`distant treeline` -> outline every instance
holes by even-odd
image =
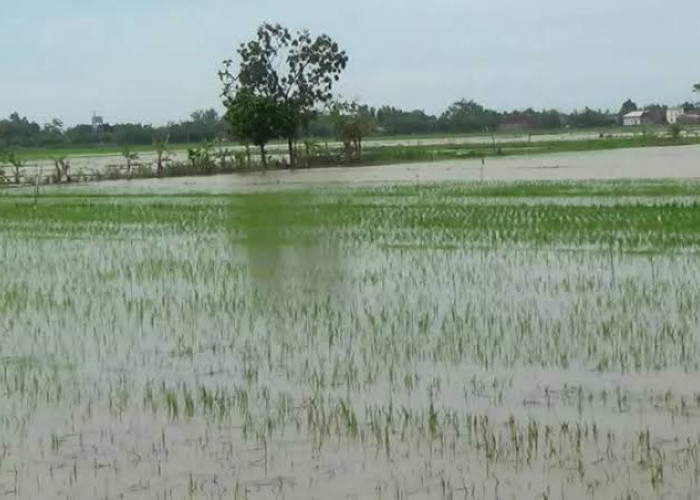
[[[620,125],[623,112],[629,108],[629,101],[616,113],[588,108],[568,114],[553,110],[541,110],[528,109],[521,111],[500,112],[488,109],[473,101],[462,100],[453,104],[440,116],[430,115],[421,110],[407,111],[388,106],[377,108],[360,105],[359,110],[371,122],[372,135],[417,135],[439,133],[449,134],[491,132],[502,130],[521,131],[554,130],[564,128],[599,128]],[[29,147],[46,147],[106,145],[151,145],[155,137],[168,137],[171,144],[201,143],[206,141],[235,140],[229,134],[224,119],[213,109],[192,112],[189,120],[157,127],[136,123],[112,124],[106,123],[78,125],[66,128],[58,118],[42,126],[14,112],[8,119],[0,120],[0,148]],[[320,113],[308,121],[303,135],[315,137],[333,137],[334,132],[328,115]],[[654,113],[660,124],[665,122],[665,106],[654,105],[646,108]]]

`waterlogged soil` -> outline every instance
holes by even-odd
[[[58,186],[63,190],[85,190],[109,193],[152,192],[161,194],[186,192],[227,193],[255,189],[282,188],[324,185],[362,186],[400,183],[405,184],[447,183],[479,181],[539,181],[641,179],[700,179],[700,146],[641,148],[566,154],[554,154],[498,158],[488,158],[483,166],[480,160],[458,160],[397,165],[304,169],[292,171],[284,170],[253,173],[196,177],[138,180],[126,181],[104,181],[90,186]]]
[[[364,141],[364,149],[372,149],[401,146],[411,147],[422,146],[444,147],[452,145],[456,147],[501,145],[517,143],[530,143],[534,145],[548,143],[597,140],[601,135],[597,132],[572,132],[568,133],[531,135],[527,134],[506,134],[475,136],[468,136],[381,138],[371,138]],[[83,154],[70,156],[71,172],[75,175],[87,175],[98,172],[104,175],[112,171],[118,172],[123,176],[125,168],[125,160],[121,154],[97,155]],[[54,161],[49,158],[28,162],[30,176],[40,172],[42,176],[50,176],[55,172]],[[138,169],[140,165],[154,170],[157,159],[155,152],[139,152],[133,168]],[[268,151],[271,161],[285,161],[287,157],[286,144],[269,144]],[[188,151],[179,149],[171,149],[166,156],[169,161],[184,163],[188,162]],[[608,137],[621,138],[641,137],[642,133],[638,130],[632,131],[616,131]],[[342,151],[343,145],[335,141],[323,142],[324,147]],[[698,137],[698,130],[689,130],[685,133],[689,137]],[[227,149],[239,152],[246,151],[243,147],[236,146]],[[254,162],[258,157],[256,148],[250,149]],[[523,154],[527,154],[526,148],[523,148]]]
[[[396,206],[416,207],[440,221],[469,202],[445,190],[439,206],[388,190],[361,195],[352,207],[329,191],[318,203],[320,211],[348,209],[354,220],[326,228],[323,219],[300,219],[290,197],[287,216],[276,224],[260,205],[274,200],[136,197],[114,198],[103,204],[86,197],[52,201],[51,214],[86,206],[91,219],[66,222],[19,219],[0,229],[0,496],[11,498],[630,498],[697,498],[700,494],[700,387],[700,263],[692,234],[687,230],[680,243],[664,247],[664,237],[678,236],[673,228],[635,229],[633,213],[613,212],[627,235],[648,251],[637,252],[610,241],[582,245],[583,237],[560,230],[548,244],[511,234],[502,214],[523,218],[538,201],[494,211],[488,238],[468,230],[480,220],[465,218],[461,227],[420,219],[409,224],[395,214]],[[663,198],[636,205],[632,195],[620,202],[667,216]],[[616,206],[613,199],[583,198],[574,207],[569,210]],[[136,206],[132,219],[124,219],[119,207]],[[473,202],[498,206],[498,197]],[[542,214],[558,208],[550,198]],[[521,220],[535,229],[543,221]]]

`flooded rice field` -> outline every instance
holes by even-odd
[[[532,498],[698,498],[700,470],[700,183],[687,181],[443,184],[310,189],[216,195],[99,195],[70,191],[0,197],[0,498],[321,498]]]

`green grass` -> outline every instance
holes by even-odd
[[[321,191],[306,190],[278,193],[197,196],[189,195],[161,196],[102,196],[59,194],[41,196],[36,207],[32,195],[8,195],[0,198],[0,216],[11,232],[17,230],[15,223],[30,231],[81,231],[100,227],[116,229],[124,225],[137,225],[150,232],[155,226],[177,230],[184,228],[212,231],[230,230],[240,236],[247,233],[279,230],[279,237],[287,239],[302,235],[337,234],[339,238],[378,241],[393,245],[464,246],[497,246],[515,244],[607,247],[611,240],[628,250],[661,251],[694,247],[700,244],[700,183],[663,181],[618,181],[610,183],[535,183],[404,186],[348,190],[341,189]],[[580,199],[576,204],[566,201]]]

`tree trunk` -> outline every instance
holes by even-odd
[[[344,144],[346,160],[346,164],[350,165],[352,158],[352,143],[349,141],[345,141]]]
[[[260,151],[263,170],[266,170],[267,166],[267,160],[266,156],[265,145],[260,145]]]
[[[71,183],[70,170],[70,165],[69,160],[66,160],[63,164],[63,173],[65,178],[67,182]]]
[[[246,167],[249,171],[251,164],[251,155],[249,143],[248,145],[246,142],[245,147],[246,153],[245,151],[246,159]]]
[[[295,159],[294,142],[293,138],[289,137],[288,140],[289,164],[291,170],[295,167]]]

